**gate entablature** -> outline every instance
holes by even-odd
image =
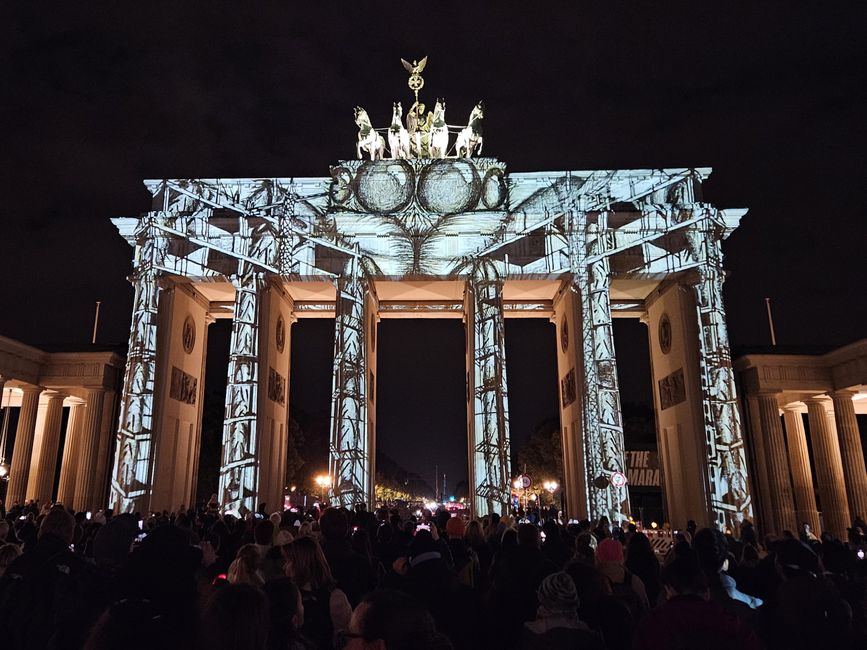
[[[504,174],[505,166],[492,159],[344,161],[333,168],[333,178],[224,179],[147,181],[154,198],[154,210],[139,219],[115,219],[115,223],[133,246],[142,237],[144,223],[160,248],[162,272],[208,281],[231,278],[242,259],[288,280],[337,277],[347,258],[357,253],[369,259],[371,273],[391,278],[445,276],[458,272],[466,258],[491,258],[504,278],[553,276],[570,270],[565,214],[574,211],[588,212],[589,243],[610,258],[614,278],[648,274],[663,276],[693,267],[697,258],[685,233],[700,227],[705,214],[710,212],[722,238],[735,228],[743,210],[721,210],[691,200],[709,169],[686,169]],[[424,207],[456,208],[450,212],[432,212]],[[486,184],[493,198],[484,203]],[[602,244],[593,244],[599,234],[604,235]],[[606,214],[603,225],[595,215]]]

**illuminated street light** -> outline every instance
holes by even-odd
[[[9,471],[9,465],[5,463],[0,463],[0,479],[4,480],[8,479]]]
[[[326,474],[324,475],[320,475],[316,476],[314,480],[317,486],[323,489],[329,488],[332,483],[331,477]]]
[[[551,480],[543,482],[543,488],[552,494],[558,489],[559,485],[557,482],[558,481]]]

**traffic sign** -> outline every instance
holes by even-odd
[[[616,471],[611,475],[610,481],[613,487],[617,488],[621,488],[625,486],[627,482],[627,477],[622,472]]]
[[[522,488],[526,489],[530,487],[532,483],[531,479],[528,475],[524,474],[520,477]]]

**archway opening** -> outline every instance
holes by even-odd
[[[377,485],[403,491],[418,497],[460,500],[469,496],[467,458],[465,336],[463,323],[458,319],[383,319],[378,326],[376,407],[377,431],[376,459]]]

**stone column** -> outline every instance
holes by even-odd
[[[67,424],[66,433],[61,461],[61,470],[58,490],[57,501],[68,507],[72,506],[74,499],[77,468],[80,432],[85,408],[85,401],[72,397]]]
[[[96,509],[100,504],[97,503],[99,488],[96,484],[97,467],[103,404],[105,390],[101,388],[87,388],[86,393],[86,403],[82,425],[78,439],[79,445],[73,508],[77,511],[84,511]]]
[[[811,398],[804,401],[807,405],[811,440],[813,449],[824,524],[824,529],[845,540],[846,529],[850,524],[850,520],[843,473],[843,467],[840,450],[834,423],[829,417],[827,410],[828,399]]]
[[[773,530],[778,536],[785,530],[797,533],[797,523],[795,519],[794,504],[785,445],[776,394],[759,394],[758,398],[765,454],[766,455],[772,513]]]
[[[586,274],[579,271],[575,276],[582,305],[582,342],[583,346],[585,447],[588,491],[591,518],[606,516],[613,522],[622,521],[631,515],[626,480],[625,449],[609,293],[610,283],[609,257],[603,257],[589,265]],[[603,227],[603,215],[599,215],[599,228]]]
[[[46,408],[44,417],[41,421],[41,430],[38,435],[39,441],[39,449],[34,451],[33,457],[34,469],[27,493],[41,504],[48,503],[51,499],[56,467],[62,421],[63,395],[53,391],[46,391]]]
[[[352,257],[347,263],[344,273],[338,280],[335,313],[335,337],[329,470],[332,481],[332,494],[339,506],[348,507],[367,502],[374,482],[371,472],[368,426],[367,327],[365,312],[366,283],[358,257]]]
[[[109,502],[116,512],[131,513],[137,511],[146,512],[149,505],[153,476],[154,385],[156,373],[158,315],[160,287],[158,281],[168,248],[168,242],[156,225],[159,216],[149,213],[140,219],[136,232],[136,248],[135,271],[133,276],[134,296],[129,344],[120,410],[119,425],[115,445]]]
[[[752,479],[754,505],[759,521],[759,529],[763,532],[770,532],[774,525],[772,500],[769,471],[758,398],[758,395],[747,395],[745,400],[748,420],[749,439],[752,457],[751,469],[755,469]]]
[[[465,294],[465,319],[467,339],[468,441],[469,475],[473,516],[478,517],[494,512],[507,513],[511,500],[507,380],[506,371],[502,294],[503,282],[490,262],[480,260],[471,271]]]
[[[581,321],[582,369],[583,381],[579,382],[583,399],[584,469],[590,519],[606,516],[613,522],[625,519],[631,514],[626,483],[625,451],[610,303],[610,262],[607,254],[612,242],[608,232],[607,213],[599,212],[594,220],[588,220],[587,212],[580,210],[568,214],[570,263],[573,273],[573,290],[578,294],[582,315]]]
[[[831,394],[834,408],[835,420],[843,466],[845,482],[850,513],[853,519],[857,516],[863,517],[867,516],[867,471],[865,465],[859,429],[852,399],[856,392],[843,390]]]
[[[290,402],[289,385],[291,373],[291,327],[294,320],[292,300],[278,281],[265,284],[260,301],[259,332],[259,364],[261,371],[260,391],[257,417],[259,430],[259,504],[265,504],[270,513],[283,508],[287,457],[289,409]]]
[[[562,485],[563,509],[568,518],[581,520],[589,517],[587,489],[594,489],[587,485],[587,475],[585,469],[583,393],[579,388],[583,382],[583,361],[581,328],[582,318],[580,299],[573,287],[574,281],[570,278],[565,280],[553,302],[554,312],[552,319],[556,326],[557,355],[560,405],[559,411],[562,440],[563,470]]]
[[[0,464],[3,464],[2,471],[4,478],[8,469],[6,465],[6,447],[8,432],[9,409],[11,404],[4,405],[4,400],[7,399],[11,402],[11,388],[8,395],[5,389],[6,377],[0,375],[0,411],[2,411],[2,418],[0,418]]]
[[[11,463],[6,501],[7,507],[11,507],[16,502],[23,503],[27,489],[32,454],[39,397],[42,391],[39,387],[26,386],[22,388],[23,393]]]
[[[706,456],[710,509],[718,527],[737,529],[742,519],[751,519],[753,514],[745,452],[729,344],[722,290],[725,277],[722,261],[721,236],[726,227],[717,210],[702,208],[706,216],[686,232],[687,244],[691,254],[699,263],[694,287],[699,331],[700,370],[706,444]]]
[[[820,522],[817,507],[807,443],[800,406],[791,404],[784,407],[784,418],[786,435],[798,526],[805,522],[809,523],[813,531],[820,531]]]
[[[258,334],[260,305],[259,294],[264,282],[263,274],[252,269],[251,265],[242,265],[242,273],[234,278],[235,295],[223,432],[222,463],[220,471],[219,490],[221,503],[224,510],[255,511],[259,498],[259,472],[258,461],[260,450],[257,422],[258,395],[260,371],[258,357]]]
[[[142,271],[136,274],[133,281],[135,289],[133,312],[122,398],[112,477],[110,504],[118,512],[148,511],[152,475],[154,384],[156,374],[158,301],[160,290],[155,273]]]

